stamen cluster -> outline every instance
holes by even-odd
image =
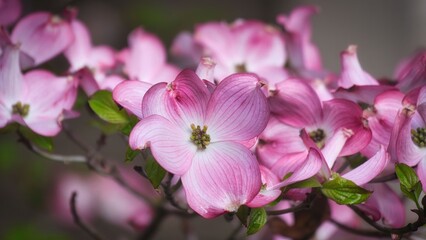
[[[411,137],[413,142],[419,147],[421,147],[421,148],[426,146],[426,128],[420,128],[419,126],[419,128],[411,130]]]
[[[205,124],[201,130],[201,127],[199,125],[195,126],[194,124],[191,124],[192,133],[190,138],[193,143],[198,147],[198,149],[202,150],[206,149],[206,146],[209,145],[210,141],[210,135],[206,133],[208,128]]]

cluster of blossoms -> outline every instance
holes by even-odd
[[[337,74],[322,68],[320,53],[311,39],[311,17],[319,10],[311,6],[298,7],[288,15],[278,15],[276,27],[256,20],[238,20],[232,23],[212,22],[197,25],[193,33],[183,32],[173,42],[172,52],[191,66],[184,70],[167,62],[165,47],[155,35],[137,27],[128,37],[128,47],[118,51],[106,46],[93,46],[88,28],[77,18],[76,10],[68,9],[60,16],[45,12],[33,13],[20,19],[16,24],[9,27],[19,18],[19,1],[7,0],[0,3],[0,24],[4,26],[0,33],[0,128],[15,122],[30,129],[38,135],[53,137],[61,131],[63,119],[79,117],[79,113],[73,108],[79,87],[92,99],[100,92],[112,91],[112,98],[125,112],[116,108],[117,112],[137,119],[128,136],[129,148],[149,155],[183,187],[184,200],[193,211],[205,218],[212,218],[227,213],[235,213],[245,207],[256,209],[270,208],[308,201],[313,194],[327,197],[326,206],[331,209],[330,218],[339,220],[341,224],[356,226],[359,222],[349,205],[374,222],[381,221],[382,227],[399,236],[405,234],[395,230],[406,225],[405,207],[401,195],[382,179],[395,180],[398,174],[403,194],[415,202],[424,219],[424,211],[419,202],[421,187],[426,191],[426,52],[421,52],[402,61],[391,79],[378,80],[363,69],[357,57],[357,47],[353,45],[342,51],[340,57],[341,69]],[[126,198],[107,205],[109,209],[121,209],[120,203],[132,205],[115,214],[140,229],[144,228],[154,213]],[[69,62],[69,70],[60,77],[38,67],[62,53]],[[116,189],[107,183],[87,178],[76,184],[85,189],[87,195],[96,188]],[[318,238],[326,239],[337,230],[335,225],[325,222],[307,234],[316,233]],[[95,202],[122,195],[111,190],[102,193],[100,198],[87,197],[88,209],[94,209]],[[297,214],[280,218],[281,225],[297,221]],[[113,123],[117,121],[103,117],[106,113],[91,105],[92,109],[102,118]],[[291,233],[274,229],[274,234],[292,237]],[[94,182],[92,191],[84,182]],[[406,184],[406,178],[418,180]],[[143,219],[137,214],[150,215]]]

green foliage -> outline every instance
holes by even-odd
[[[126,151],[125,158],[125,162],[132,162],[135,157],[139,154],[139,151],[135,151],[133,150],[129,147],[128,146]]]
[[[307,188],[322,187],[321,183],[318,181],[316,177],[312,177],[295,183],[294,183],[286,187],[288,188],[285,189],[300,188]]]
[[[114,101],[112,97],[112,93],[106,90],[102,90],[95,93],[89,100],[89,104],[91,108],[100,118],[109,123],[117,124],[121,124],[126,125],[129,121],[128,115],[124,109],[120,109]]]
[[[54,150],[53,149],[53,142],[52,138],[41,136],[35,133],[30,129],[26,127],[21,126],[19,129],[19,131],[24,137],[25,138],[33,144],[40,148],[50,151]]]
[[[421,182],[420,182],[418,177],[413,169],[405,164],[396,164],[395,169],[396,174],[400,182],[400,188],[404,195],[416,203],[417,207],[420,208],[420,206],[418,202],[418,200],[422,191],[422,187]]]
[[[250,208],[244,205],[243,205],[241,206],[240,206],[236,214],[236,215],[242,224],[247,227],[247,223],[248,217],[250,213]]]
[[[335,201],[336,203],[344,205],[359,204],[365,201],[370,196],[371,192],[365,189],[358,186],[353,182],[339,176],[335,174],[332,179],[324,183],[321,189],[322,193],[327,197]]]
[[[7,231],[6,234],[0,239],[9,240],[20,240],[24,239],[39,240],[68,240],[69,238],[63,235],[58,233],[54,233],[41,230],[34,226],[30,225],[22,225],[13,228]]]
[[[248,221],[247,230],[247,235],[251,235],[257,232],[266,224],[267,220],[267,214],[264,208],[254,208],[252,209],[251,209]]]
[[[160,166],[151,154],[150,153],[146,159],[145,173],[146,171],[147,176],[154,188],[158,188],[161,182],[165,176],[166,175],[166,171]]]

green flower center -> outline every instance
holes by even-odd
[[[15,114],[21,115],[23,117],[27,116],[29,112],[30,108],[31,107],[27,104],[22,104],[20,101],[18,102],[12,106],[12,113]]]
[[[421,148],[426,146],[426,128],[418,128],[416,129],[411,129],[411,137],[413,142],[419,147],[421,147]]]
[[[236,72],[241,73],[247,72],[247,70],[245,64],[239,64],[235,66],[235,68]]]
[[[324,131],[321,129],[317,129],[317,130],[309,132],[309,136],[316,144],[320,149],[324,146],[325,142],[325,140],[324,142],[326,136]]]
[[[206,133],[208,128],[208,127],[204,125],[202,129],[201,128],[199,125],[195,126],[195,124],[191,124],[192,133],[190,139],[198,148],[198,149],[202,150],[206,149],[206,146],[209,145],[210,141],[210,135]]]

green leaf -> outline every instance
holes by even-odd
[[[267,220],[267,216],[266,212],[264,208],[252,208],[250,214],[247,229],[247,235],[251,235],[257,232],[266,224]]]
[[[307,188],[322,187],[321,183],[318,181],[316,177],[312,177],[295,183],[294,183],[286,187],[288,188],[285,189],[300,188]]]
[[[121,132],[127,136],[131,135],[130,134],[130,133],[134,127],[139,121],[139,120],[136,116],[132,115],[130,116],[129,117],[129,121],[121,130]]]
[[[166,175],[166,171],[160,166],[151,154],[149,154],[149,156],[145,159],[147,160],[146,164],[145,169],[147,176],[154,188],[158,188],[161,182],[165,176]]]
[[[337,175],[334,178],[324,183],[321,189],[322,193],[327,197],[333,200],[337,203],[346,205],[355,204],[359,204],[365,201],[370,196],[371,192],[365,189],[358,186],[353,182]]]
[[[247,222],[250,211],[250,208],[244,205],[240,206],[236,214],[236,215],[242,224],[247,227]]]
[[[31,129],[24,127],[21,126],[19,129],[20,133],[28,140],[33,144],[40,148],[50,151],[54,150],[53,149],[53,142],[52,138],[39,135],[38,134],[33,132]]]
[[[135,157],[140,153],[139,151],[135,151],[133,150],[129,147],[127,147],[125,158],[125,162],[132,162]]]
[[[95,93],[89,100],[89,104],[92,110],[102,119],[107,122],[117,124],[127,124],[129,120],[128,119],[128,115],[124,109],[120,110],[116,103],[113,101],[111,92],[104,90],[102,90]]]
[[[403,185],[408,189],[413,189],[415,185],[419,182],[419,180],[415,172],[412,168],[405,164],[399,163],[401,164],[396,164],[395,169],[396,174],[399,180],[401,185]]]

